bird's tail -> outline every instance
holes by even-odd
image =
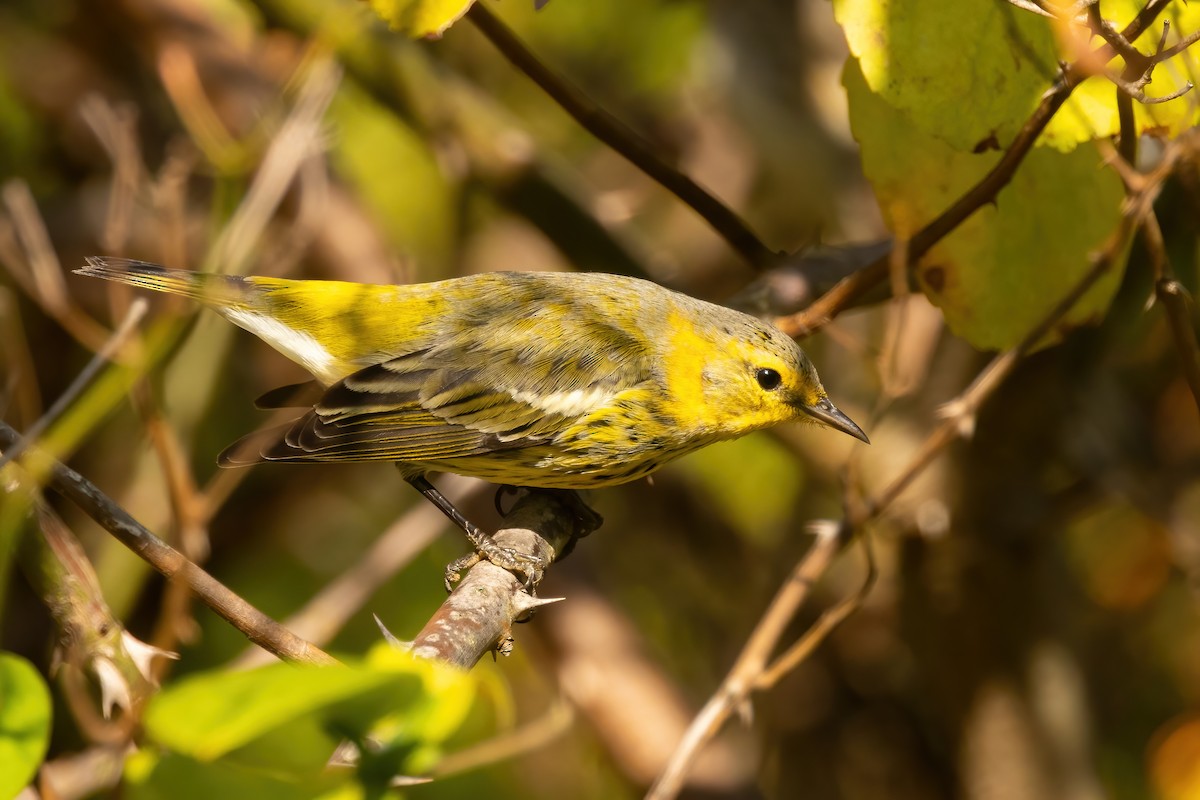
[[[75,274],[101,278],[133,286],[187,297],[218,308],[253,308],[258,293],[254,286],[241,277],[170,269],[152,263],[124,258],[89,256],[85,267],[75,270]]]

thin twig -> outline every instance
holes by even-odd
[[[1153,55],[1145,55],[1132,44],[1132,40],[1117,32],[1109,22],[1101,18],[1099,5],[1088,9],[1089,26],[1092,32],[1104,39],[1123,60],[1126,65],[1119,76],[1104,69],[1101,73],[1124,94],[1145,105],[1164,103],[1182,96],[1193,88],[1193,84],[1189,81],[1176,91],[1161,97],[1149,97],[1143,91],[1145,86],[1150,83],[1154,69],[1157,65],[1184,51],[1200,38],[1200,31],[1195,31],[1171,48],[1164,50],[1170,29],[1170,21],[1164,21],[1162,32]]]
[[[842,525],[826,521],[810,526],[816,537],[813,544],[781,587],[749,638],[726,677],[695,718],[658,778],[646,794],[646,800],[665,800],[676,797],[682,788],[690,767],[702,748],[719,730],[737,708],[741,707],[763,673],[769,659],[786,627],[790,624],[797,610],[805,601],[840,549]]]
[[[1057,15],[1048,11],[1036,0],[1006,0],[1012,5],[1023,10],[1027,11],[1052,19],[1058,19]]]
[[[1162,49],[1161,45],[1156,57],[1160,61],[1164,61],[1184,51],[1200,40],[1200,30],[1197,30],[1182,39],[1170,48]]]
[[[300,638],[229,589],[140,524],[118,504],[80,474],[35,448],[29,448],[22,461],[36,477],[47,476],[49,485],[73,502],[127,547],[166,577],[185,581],[205,604],[254,642],[285,661],[318,665],[334,664],[336,660],[314,645]],[[21,439],[20,433],[0,420],[0,451],[15,446]]]
[[[1142,239],[1150,256],[1155,276],[1155,295],[1162,307],[1179,357],[1183,374],[1199,410],[1200,406],[1200,343],[1197,339],[1195,324],[1194,300],[1185,287],[1176,279],[1168,257],[1160,226],[1156,214],[1151,210],[1144,219],[1141,227]]]
[[[0,408],[11,403],[16,418],[21,425],[31,425],[42,413],[42,398],[38,385],[36,363],[20,318],[20,309],[15,294],[0,285],[0,362],[6,374],[5,385],[0,386]],[[9,409],[5,408],[0,415],[6,415]]]
[[[862,546],[866,567],[866,572],[857,590],[823,613],[818,619],[792,646],[767,666],[756,679],[752,688],[756,691],[766,691],[773,687],[785,676],[792,673],[815,649],[834,630],[851,615],[860,608],[874,586],[878,576],[878,569],[869,535],[864,531],[855,538]],[[850,538],[842,536],[842,542]]]
[[[104,343],[81,372],[43,415],[27,429],[24,438],[0,457],[0,468],[21,455],[76,399],[110,361],[125,343],[147,312],[149,305],[145,298],[138,298],[130,307],[128,313],[114,332]]]
[[[142,419],[165,481],[175,538],[184,556],[198,565],[202,565],[211,553],[207,523],[215,512],[205,508],[204,498],[199,492],[184,446],[175,430],[163,414],[150,381],[143,377],[132,391],[134,405]],[[192,593],[184,582],[168,582],[159,605],[159,613],[150,642],[159,649],[174,650],[180,641],[191,642],[196,637],[196,625],[191,613]],[[161,681],[170,665],[164,664],[154,677]]]
[[[1177,90],[1169,94],[1157,97],[1146,95],[1142,89],[1143,83],[1141,79],[1133,82],[1127,81],[1121,77],[1106,73],[1106,78],[1134,100],[1145,105],[1159,104],[1178,99],[1192,90],[1195,86],[1189,81]]]
[[[118,252],[124,248],[131,227],[137,190],[145,169],[141,159],[136,129],[136,113],[130,105],[117,110],[98,95],[90,95],[81,103],[80,114],[106,152],[113,167],[113,174],[106,219],[101,233],[101,245],[108,252]]]
[[[727,243],[753,267],[763,270],[783,257],[767,248],[739,216],[690,178],[663,162],[652,145],[634,131],[597,105],[579,89],[543,64],[516,36],[481,3],[474,3],[467,15],[476,26],[509,61],[532,80],[584,128],[601,141],[623,156],[700,215]]]
[[[515,729],[442,757],[430,772],[430,777],[444,778],[501,762],[510,762],[517,757],[547,745],[554,741],[569,729],[576,717],[574,706],[564,699],[556,699],[542,716]]]
[[[324,138],[321,134],[321,120],[337,89],[342,71],[330,61],[318,61],[312,65],[302,86],[294,108],[273,139],[255,178],[238,209],[208,253],[204,271],[220,271],[235,274],[242,274],[263,232],[303,162],[320,151]]]
[[[1194,313],[1194,302],[1188,292],[1178,281],[1171,278],[1162,278],[1156,284],[1156,294],[1159,301],[1163,306],[1180,360],[1184,375],[1199,411],[1200,409],[1200,343],[1198,343],[1193,321]]]
[[[76,306],[66,289],[65,278],[42,217],[28,185],[23,181],[15,179],[4,184],[1,194],[12,223],[11,229],[4,225],[0,230],[0,259],[8,262],[9,272],[24,291],[69,334],[90,351],[97,351],[109,337],[109,331]]]

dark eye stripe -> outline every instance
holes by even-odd
[[[779,387],[782,381],[780,373],[774,369],[766,368],[758,368],[755,374],[756,379],[761,388],[767,391],[771,391]]]

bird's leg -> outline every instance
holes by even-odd
[[[549,495],[559,500],[572,514],[576,523],[573,527],[574,534],[555,558],[560,561],[572,552],[578,540],[598,529],[603,523],[603,517],[587,505],[576,490],[551,488],[523,487],[508,485],[502,485],[497,488],[494,500],[496,509],[502,518],[508,515],[502,506],[503,495],[523,491]]]
[[[531,591],[540,581],[547,564],[545,560],[498,544],[492,540],[491,536],[465,518],[451,502],[423,476],[405,476],[405,480],[431,502],[454,523],[464,531],[476,552],[451,563],[446,570],[446,586],[448,591],[460,578],[459,572],[474,565],[482,558],[504,569],[523,575],[526,588]]]
[[[577,491],[572,489],[533,489],[536,491],[548,493],[559,499],[572,513],[577,523],[573,526],[574,534],[556,557],[558,561],[564,559],[573,551],[578,541],[601,527],[604,517],[587,505]]]

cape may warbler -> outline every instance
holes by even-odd
[[[451,472],[517,486],[576,489],[608,486],[632,481],[697,448],[785,421],[813,420],[868,442],[862,430],[830,402],[811,362],[798,345],[780,331],[748,315],[671,291],[645,280],[606,274],[488,273],[423,284],[391,286],[193,273],[125,259],[91,257],[81,274],[189,297],[209,306],[307,369],[316,379],[306,391],[294,386],[265,395],[261,406],[311,405],[302,417],[276,431],[255,434],[228,448],[218,459],[225,466],[262,462],[394,461],[405,478],[465,530],[480,554],[533,580],[539,564],[494,544],[425,479],[427,472]]]

